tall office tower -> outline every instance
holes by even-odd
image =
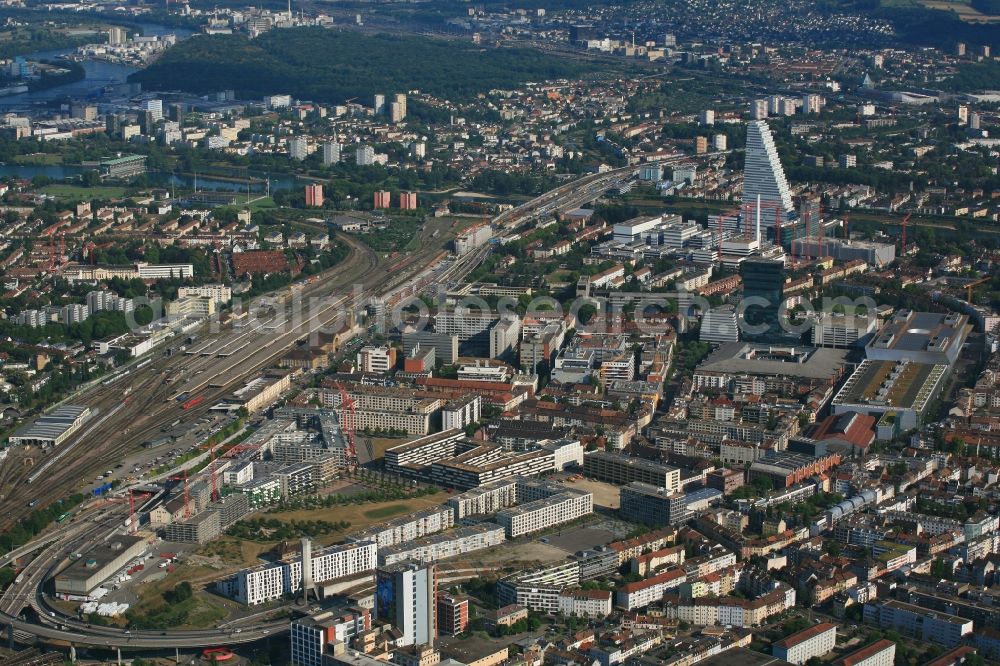
[[[156,115],[153,111],[147,110],[142,113],[140,120],[141,130],[142,134],[150,135],[154,133],[157,120]]]
[[[664,37],[664,43],[663,41],[664,46],[669,48],[676,47],[677,41],[675,35],[671,34],[665,34]]]
[[[171,119],[180,124],[183,124],[185,113],[185,105],[182,103],[174,103],[169,106]]]
[[[146,100],[143,106],[143,110],[152,114],[154,122],[163,118],[163,111],[162,100],[158,99],[152,99],[150,100]]]
[[[701,110],[699,121],[701,125],[715,125],[715,111],[711,109]]]
[[[802,220],[802,233],[806,236],[819,236],[820,234],[822,211],[820,198],[816,196],[806,195],[800,198],[798,202],[799,206],[798,209],[800,220]],[[847,168],[843,164],[843,168]]]
[[[759,198],[761,206],[761,217],[765,225],[774,226],[776,209],[785,217],[794,210],[790,189],[779,158],[772,134],[766,122],[762,120],[748,122],[742,204],[755,210]]]
[[[126,43],[127,37],[127,33],[123,27],[114,26],[108,29],[108,44],[111,46],[120,46]]]
[[[378,115],[384,115],[386,112],[386,99],[384,94],[375,94],[373,100],[373,105],[374,113]]]
[[[116,136],[121,132],[122,118],[119,114],[113,113],[108,113],[105,117],[105,123],[106,133],[111,136]]]
[[[316,183],[314,184],[307,184],[305,187],[305,203],[307,207],[322,207],[324,201],[322,184]]]
[[[289,159],[301,161],[307,157],[308,145],[306,138],[302,137],[294,137],[288,140]]]
[[[338,142],[333,141],[324,143],[322,147],[323,155],[323,165],[328,166],[340,162],[342,151],[342,145]]]
[[[425,158],[426,152],[426,144],[423,142],[412,142],[410,145],[410,153],[414,158],[421,159]]]
[[[356,149],[355,156],[355,161],[357,165],[372,165],[374,162],[374,149],[369,146],[360,146]]]
[[[373,209],[387,209],[391,207],[391,192],[380,190],[373,193]]]
[[[750,105],[750,116],[751,120],[763,120],[767,118],[769,114],[769,104],[767,99],[759,99],[751,102]]]
[[[772,115],[780,115],[782,108],[782,103],[785,99],[779,95],[773,95],[768,98],[769,108],[769,113]]]
[[[694,142],[695,152],[697,154],[703,154],[707,152],[708,146],[708,141],[707,137],[700,136],[695,138]]]
[[[406,94],[399,93],[395,94],[393,99],[394,103],[399,104],[401,109],[402,116],[404,119],[407,115],[407,98]]]
[[[389,104],[390,112],[390,119],[392,123],[401,123],[405,118],[405,113],[404,106],[397,102],[393,102]]]
[[[417,563],[409,561],[378,569],[376,573],[376,614],[378,618],[391,622],[402,634],[402,645],[421,645],[431,643],[437,633],[436,608],[436,565]]]
[[[981,115],[977,112],[970,112],[969,115],[968,124],[970,129],[977,130],[981,129]]]
[[[957,111],[957,120],[959,124],[968,124],[969,113],[968,106],[964,104],[959,104]]]
[[[821,111],[822,98],[820,95],[813,93],[809,93],[802,96],[802,114],[817,113]]]
[[[966,44],[963,42],[958,42],[956,45],[956,55],[959,57],[964,57],[966,54]]]
[[[788,337],[784,333],[779,324],[779,310],[783,301],[783,288],[785,277],[784,263],[780,260],[748,259],[740,265],[740,272],[743,284],[743,299],[747,304],[741,304],[742,315],[740,338],[744,340],[769,343],[787,341]],[[748,330],[750,327],[760,327],[761,330]]]

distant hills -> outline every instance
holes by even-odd
[[[455,100],[469,99],[492,88],[510,88],[528,82],[575,76],[587,71],[588,65],[528,49],[481,47],[465,41],[451,41],[396,35],[367,36],[352,32],[309,27],[272,30],[253,40],[237,35],[198,35],[178,44],[151,66],[129,77],[151,90],[181,90],[202,94],[231,88],[240,96],[249,98],[282,92],[315,102],[340,103],[355,96],[370,104],[373,93],[390,94],[414,89]]]

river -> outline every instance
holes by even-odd
[[[28,110],[32,105],[42,102],[46,102],[63,97],[73,97],[82,98],[99,96],[104,86],[124,83],[129,75],[137,71],[138,67],[99,60],[87,60],[81,62],[86,76],[81,80],[44,90],[0,97],[0,111]],[[191,36],[192,31],[184,28],[171,28],[158,24],[141,23],[137,24],[145,36],[174,33],[180,40]],[[27,60],[51,60],[63,55],[73,53],[76,49],[57,49],[26,54]]]
[[[99,98],[105,86],[124,83],[129,75],[137,71],[137,67],[98,60],[86,60],[81,62],[86,76],[81,80],[45,90],[0,97],[0,112],[26,111],[34,105],[66,97],[81,98]],[[193,177],[186,177],[168,173],[149,173],[149,180],[158,185],[191,188],[197,185],[198,189],[246,192],[246,184],[227,180],[220,180],[199,176],[196,184]],[[27,166],[4,164],[0,163],[0,177],[11,176],[30,179],[41,174],[57,181],[81,175],[82,167],[69,165]],[[144,35],[160,35],[174,33],[180,40],[191,36],[192,31],[184,28],[172,28],[158,24],[138,23]],[[60,49],[32,53],[25,56],[29,60],[49,60],[74,52],[75,49]],[[288,176],[270,176],[270,190],[295,188],[295,178]],[[252,192],[264,192],[266,184],[256,183],[251,186]],[[262,173],[250,173],[255,179],[266,179],[269,175]]]

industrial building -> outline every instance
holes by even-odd
[[[22,427],[9,437],[10,445],[38,446],[42,448],[54,447],[65,441],[85,423],[92,416],[89,407],[77,405],[63,405],[40,417],[30,424]]]
[[[55,576],[55,592],[60,594],[88,596],[105,581],[122,568],[131,560],[144,554],[149,546],[147,537],[127,535],[115,535],[109,542],[96,545],[84,553]]]
[[[748,478],[751,482],[759,478],[766,478],[771,480],[776,488],[787,488],[803,482],[813,476],[820,475],[839,464],[841,459],[839,454],[833,454],[822,456],[813,456],[785,451],[773,451],[752,463],[748,473]]]

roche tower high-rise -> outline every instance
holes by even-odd
[[[773,226],[776,208],[781,210],[782,216],[786,217],[794,211],[791,192],[781,164],[773,138],[767,123],[761,119],[748,122],[745,159],[744,182],[742,200],[744,208],[755,212],[759,196],[763,223],[767,226]]]

